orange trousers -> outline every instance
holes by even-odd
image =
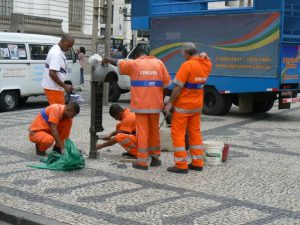
[[[188,114],[182,114],[175,111],[172,116],[171,129],[171,133],[174,151],[174,156],[175,166],[180,169],[188,169],[188,156],[187,152],[185,148],[185,138],[186,130],[188,131],[189,139],[189,150],[191,155],[192,161],[192,165],[199,167],[204,167],[204,160],[203,156],[204,152],[202,144],[202,137],[200,129],[200,113]]]
[[[37,144],[38,149],[41,151],[45,151],[54,144],[54,138],[51,133],[43,131],[31,131],[29,135],[29,140],[34,143]],[[72,120],[63,120],[59,123],[58,128],[58,132],[61,139],[64,144],[65,139],[69,138],[70,133],[72,124]]]
[[[64,91],[60,91],[47,89],[44,89],[44,92],[48,100],[49,105],[56,104],[60,104],[64,105],[65,103]]]
[[[147,114],[136,113],[136,125],[137,133],[138,147],[137,160],[137,164],[144,166],[147,166],[148,155],[150,154],[152,156],[156,158],[159,158],[161,152],[160,150],[160,146],[159,123],[159,118],[160,114],[159,113]]]
[[[115,139],[119,145],[120,145],[130,154],[136,157],[137,155],[137,137],[135,135],[129,134],[120,133],[115,136]]]

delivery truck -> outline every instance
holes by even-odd
[[[289,109],[291,103],[300,101],[297,95],[300,89],[300,0],[253,0],[253,7],[214,9],[210,10],[207,5],[211,2],[222,2],[215,0],[147,0],[143,4],[138,0],[132,0],[132,30],[150,30],[150,53],[163,61],[173,78],[184,60],[180,51],[183,42],[194,42],[200,52],[207,52],[213,63],[213,69],[204,88],[204,104],[203,113],[210,115],[224,115],[229,112],[233,104],[239,106],[240,112],[253,112],[260,113],[269,111],[277,99],[279,109]]]

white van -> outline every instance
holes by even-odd
[[[37,96],[45,94],[41,85],[45,67],[45,60],[48,53],[49,49],[60,41],[59,37],[32,34],[0,32],[0,111],[10,111],[15,109],[20,102],[24,102],[31,96]],[[71,81],[75,90],[80,90],[80,66],[77,61],[74,49],[70,49],[66,56],[68,60],[68,76],[66,81]]]
[[[121,94],[126,93],[130,91],[130,77],[128,76],[121,76],[119,75],[117,67],[110,64],[107,66],[102,66],[102,73],[107,75],[105,77],[105,82],[109,82],[110,86],[109,87],[109,101],[112,102],[116,102],[120,98]],[[134,58],[135,50],[139,48],[143,48],[146,52],[149,52],[149,43],[146,41],[141,41],[141,42],[137,44],[137,46],[130,51],[127,57],[127,59],[132,59]]]

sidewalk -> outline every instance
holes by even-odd
[[[256,118],[239,117],[235,112],[227,117],[214,117],[202,116],[204,135],[208,139],[220,139],[232,144],[229,161],[217,167],[206,167],[203,172],[190,171],[188,175],[171,174],[166,171],[167,167],[173,165],[173,154],[165,151],[162,155],[163,166],[156,168],[152,168],[148,171],[141,171],[133,169],[130,164],[120,162],[122,150],[118,145],[102,151],[97,159],[93,160],[86,158],[86,169],[68,172],[60,172],[32,169],[25,165],[38,162],[39,158],[35,154],[34,146],[28,141],[26,129],[39,109],[6,113],[0,114],[0,220],[11,218],[10,222],[18,220],[22,224],[59,225],[63,224],[86,225],[126,224],[130,225],[153,224],[223,224],[300,224],[300,174],[298,145],[300,147],[299,133],[295,132],[294,121],[299,119],[300,104],[295,109],[274,114],[261,115]],[[86,103],[75,120],[71,139],[82,149],[89,150],[89,107]],[[108,107],[104,107],[103,120],[105,132],[112,132],[116,123],[108,116]],[[280,139],[279,130],[289,137],[289,140]],[[285,122],[278,122],[285,118]]]

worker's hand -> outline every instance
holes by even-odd
[[[101,65],[103,66],[107,66],[109,62],[108,59],[109,58],[104,57],[102,60]]]
[[[206,52],[201,52],[199,55],[199,57],[205,59],[209,59],[210,61],[210,58],[207,54]]]
[[[171,104],[170,102],[166,104],[164,110],[166,114],[170,114],[173,107],[172,102]]]
[[[103,149],[102,145],[103,144],[96,144],[96,150],[100,150],[102,147]]]
[[[71,93],[73,90],[73,86],[68,84],[66,84],[65,83],[64,88],[67,93]]]

